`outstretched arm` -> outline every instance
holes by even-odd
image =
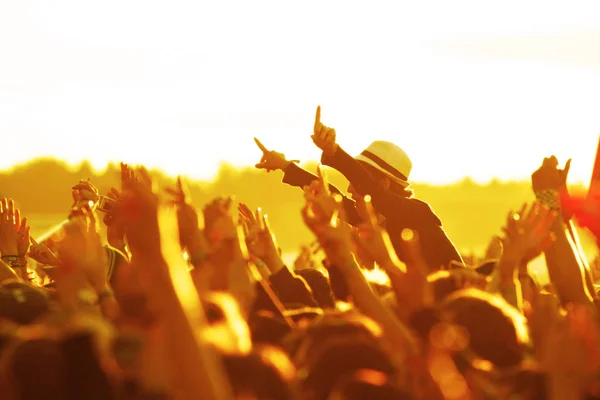
[[[321,162],[341,172],[361,195],[370,195],[374,206],[382,214],[388,216],[393,215],[408,225],[413,226],[420,226],[423,222],[431,217],[431,213],[410,199],[396,195],[390,191],[381,186],[359,162],[340,148],[336,141],[336,134],[335,130],[324,125],[320,120],[320,105],[316,113],[314,129],[314,133],[311,137],[316,146],[323,151]]]
[[[268,171],[277,170],[282,170],[284,173],[283,182],[292,186],[303,188],[319,178],[318,177],[302,168],[297,165],[297,160],[288,161],[284,154],[269,150],[255,137],[255,142],[263,154],[260,163],[256,164],[256,168],[263,169]],[[339,189],[330,184],[330,190],[334,193],[342,194],[345,214],[350,224],[355,225],[362,222],[356,211],[354,205],[354,201],[343,195]]]

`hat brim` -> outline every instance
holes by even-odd
[[[381,172],[385,175],[404,188],[408,188],[410,185],[410,183],[395,176],[379,166],[379,165],[370,159],[362,155],[359,155],[354,158],[357,160],[363,162],[370,165],[371,166]]]

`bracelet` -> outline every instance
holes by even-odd
[[[541,204],[546,206],[552,210],[561,210],[560,195],[557,190],[543,190],[535,193],[537,199]]]
[[[3,261],[12,268],[14,269],[21,268],[22,266],[20,262],[19,256],[14,255],[16,256],[3,256],[1,257],[2,261]]]

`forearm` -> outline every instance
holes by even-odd
[[[20,271],[17,271],[4,262],[5,261],[0,260],[0,282],[2,282],[6,280],[21,280],[21,275]]]
[[[344,276],[348,286],[349,291],[354,300],[356,306],[367,316],[379,323],[383,328],[390,342],[399,358],[403,359],[416,353],[418,349],[418,345],[416,340],[410,331],[381,301],[372,291],[370,286],[355,260],[350,256],[346,256],[337,264]]]
[[[527,270],[527,268],[523,269],[525,270],[520,270],[519,275],[519,281],[521,286],[521,290],[523,302],[527,302],[531,304],[534,300],[534,296],[536,296],[539,291],[535,281],[532,279]]]
[[[491,279],[486,288],[487,292],[500,294],[507,302],[522,312],[523,310],[523,296],[521,290],[521,285],[518,279],[518,263],[501,258],[498,264],[492,273]]]
[[[585,283],[589,293],[592,294],[592,297],[595,297],[595,291],[593,283],[594,283],[589,265],[575,227],[571,220],[566,220],[565,224],[570,237],[573,243],[575,253],[580,262],[583,268]]]
[[[223,365],[214,348],[192,329],[187,316],[179,305],[166,306],[168,316],[164,318],[165,336],[165,344],[169,355],[171,371],[171,380],[175,389],[174,398],[181,399],[199,398],[216,399],[229,399],[229,385]]]
[[[201,331],[205,323],[205,316],[198,296],[195,291],[184,290],[192,288],[193,284],[189,275],[180,275],[189,277],[189,285],[185,284],[183,288],[176,288],[170,276],[166,279],[157,276],[153,283],[153,293],[160,307],[160,317],[164,329],[167,352],[173,360],[172,371],[173,386],[177,389],[176,398],[186,399],[191,398],[224,399],[230,399],[229,386],[221,361],[209,343],[202,339]],[[157,270],[168,271],[169,266],[163,265]],[[162,259],[155,259],[155,263],[167,263]],[[182,302],[185,297],[185,308]],[[178,294],[179,289],[182,293]]]
[[[246,260],[241,259],[233,262],[229,269],[229,286],[228,291],[236,300],[244,317],[248,317],[250,313],[256,294],[253,278],[252,279],[248,264]]]
[[[559,296],[563,304],[571,302],[586,304],[592,300],[584,280],[584,272],[576,253],[573,242],[567,233],[565,225],[560,217],[556,219],[552,230],[556,239],[552,245],[545,251],[545,255],[550,279],[558,291]]]
[[[284,174],[282,182],[292,186],[302,188],[308,185],[313,181],[318,179],[318,177],[295,164],[290,162],[287,167],[283,169]]]

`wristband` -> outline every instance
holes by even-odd
[[[552,210],[561,210],[560,196],[559,191],[555,190],[543,190],[535,193],[537,199],[541,204],[546,206]]]
[[[15,269],[20,268],[22,267],[19,256],[2,256],[1,259],[8,265],[12,268]]]

